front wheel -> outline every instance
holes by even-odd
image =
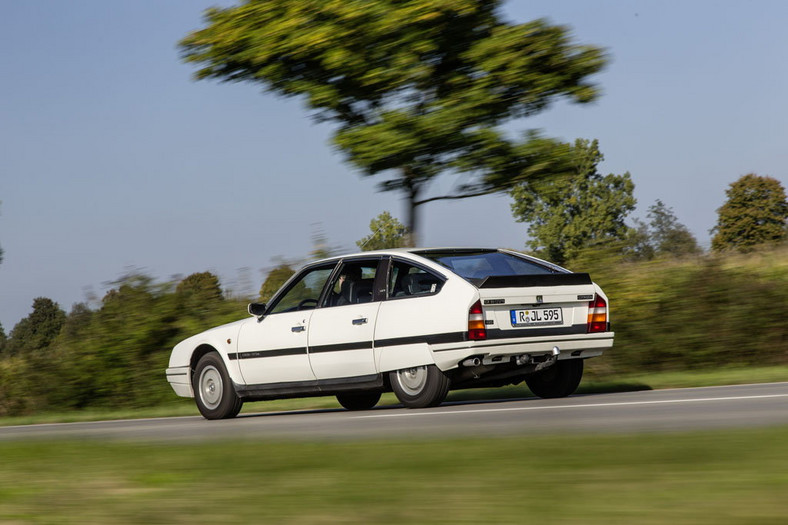
[[[210,352],[202,357],[196,366],[192,380],[196,404],[201,414],[208,420],[233,418],[240,412],[243,402],[237,395],[230,380],[222,359],[217,352]]]
[[[568,396],[575,392],[580,383],[583,372],[583,359],[570,359],[572,360],[559,361],[550,367],[528,376],[526,376],[525,381],[530,390],[537,396],[543,398],[559,398]]]
[[[393,391],[400,402],[408,408],[421,408],[438,406],[446,398],[450,385],[449,378],[439,369],[434,365],[427,365],[389,372],[389,376]]]

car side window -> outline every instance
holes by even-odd
[[[335,266],[333,264],[329,266],[323,266],[306,271],[290,285],[283,295],[278,298],[276,302],[269,311],[269,314],[309,309],[313,309],[317,306],[320,295]]]
[[[344,263],[330,285],[329,292],[324,299],[322,306],[327,307],[371,302],[373,298],[373,286],[379,262],[377,259],[370,261],[348,261]]]
[[[417,296],[424,296],[438,293],[442,287],[444,279],[420,267],[401,261],[392,261],[389,277],[388,289],[390,298],[408,297]]]

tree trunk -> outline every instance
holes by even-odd
[[[414,247],[418,246],[419,240],[418,208],[417,200],[419,193],[419,188],[417,184],[412,183],[408,185],[407,202],[407,221],[406,225],[408,230],[406,241],[406,247]]]

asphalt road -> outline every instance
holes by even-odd
[[[788,382],[767,384],[584,395],[552,400],[532,398],[512,400],[449,403],[433,409],[410,410],[395,406],[360,412],[337,410],[274,412],[243,415],[233,420],[207,421],[200,417],[189,417],[0,427],[0,441],[54,438],[148,441],[171,441],[245,439],[306,440],[336,440],[469,437],[574,433],[618,433],[663,432],[707,429],[788,425]]]

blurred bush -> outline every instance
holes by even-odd
[[[612,327],[616,334],[615,346],[603,359],[588,362],[599,375],[751,366],[788,363],[788,319],[785,314],[788,303],[788,249],[783,247],[749,254],[706,255],[680,259],[660,259],[636,263],[623,261],[618,255],[601,251],[587,252],[571,263],[569,267],[589,272],[610,298]]]
[[[89,407],[134,408],[158,405],[175,399],[164,374],[172,347],[181,340],[213,326],[242,318],[245,313],[245,303],[224,298],[215,276],[205,273],[189,276],[180,283],[157,283],[147,276],[137,274],[124,277],[106,294],[97,310],[92,311],[83,304],[76,305],[66,319],[62,329],[46,349],[21,355],[3,354],[0,358],[0,416],[25,414],[39,411],[80,409]]]
[[[603,358],[589,360],[589,374],[614,380],[621,374],[788,364],[788,248],[744,254],[708,255],[677,260],[659,259],[643,262],[627,262],[616,247],[583,252],[567,266],[590,273],[610,297],[612,326],[616,333],[615,346]],[[171,349],[178,341],[208,328],[244,317],[245,304],[223,297],[216,278],[209,274],[195,274],[178,283],[157,283],[144,275],[131,275],[118,282],[95,311],[76,304],[57,335],[47,348],[19,355],[0,353],[0,417],[44,411],[76,410],[89,407],[134,408],[153,406],[176,400],[164,375]]]

